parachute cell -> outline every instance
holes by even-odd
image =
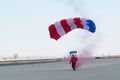
[[[71,18],[65,19],[58,21],[53,24],[50,25],[49,28],[50,37],[56,40],[57,40],[64,35],[69,32],[75,29],[79,28],[84,29],[93,33],[95,32],[96,28],[95,24],[92,20],[88,19],[86,19],[77,17],[75,18]]]

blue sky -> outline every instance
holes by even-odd
[[[99,0],[101,1],[95,0],[45,0],[1,0],[0,3],[0,55],[1,57],[8,56],[12,56],[17,53],[20,56],[41,56],[43,57],[48,56],[59,57],[68,55],[70,50],[76,50],[81,51],[86,48],[90,48],[89,46],[93,47],[92,49],[93,55],[108,55],[114,53],[120,54],[120,36],[119,38],[120,30],[120,23],[119,25],[120,19],[120,1],[118,0]],[[78,17],[92,19],[95,23],[97,28],[95,33],[93,34],[83,30],[75,30],[62,37],[62,38],[57,41],[50,39],[48,29],[49,25],[64,18],[72,18],[74,17]]]

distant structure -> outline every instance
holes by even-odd
[[[104,55],[100,57],[100,56],[94,58],[97,59],[102,59],[115,58],[120,58],[120,54],[116,54],[115,53],[108,55]]]
[[[18,54],[16,52],[13,57],[14,59],[18,59]]]

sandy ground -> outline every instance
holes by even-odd
[[[44,63],[33,64],[21,65],[0,66],[0,80],[120,80],[120,59],[118,58],[114,59],[98,59],[90,60],[87,62],[76,71],[74,71],[71,69],[71,65],[67,63],[67,61],[54,62]]]

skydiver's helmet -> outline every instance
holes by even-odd
[[[72,56],[73,57],[75,57],[74,53]]]

